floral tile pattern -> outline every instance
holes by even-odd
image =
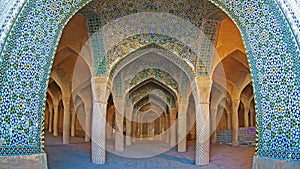
[[[1,38],[0,77],[0,155],[20,155],[42,153],[42,133],[46,92],[47,84],[56,48],[63,28],[71,16],[90,1],[78,0],[67,1],[63,0],[37,0],[35,1],[27,1],[21,9],[19,1],[11,1],[13,4],[10,10],[12,15],[16,15],[14,8],[21,10],[19,15],[12,20],[12,16],[5,16],[7,12],[0,16],[7,19],[8,26],[1,27]],[[282,7],[286,1],[278,4],[273,0],[260,1],[252,0],[209,0],[227,13],[240,29],[245,45],[252,76],[256,106],[258,135],[257,136],[257,155],[271,158],[300,160],[300,147],[299,143],[300,137],[300,79],[299,48],[297,36],[293,34],[293,30],[299,30],[297,23],[295,28],[291,29],[290,24],[285,18],[280,9],[289,10],[294,9]],[[118,18],[131,12],[138,13],[138,8],[134,5],[146,6],[149,11],[154,11],[163,5],[158,1],[145,1],[140,4],[129,3],[127,13],[115,12],[113,18]],[[110,21],[108,16],[121,4],[116,1],[100,1],[101,5],[106,7],[102,16]],[[184,10],[188,14],[180,16],[186,18],[197,16],[188,13],[200,14],[196,4],[204,4],[201,0],[190,1],[195,5],[189,10]],[[183,1],[178,1],[162,8],[168,8],[169,13],[176,13],[178,7],[182,6]],[[195,25],[199,25],[201,18],[189,19]]]

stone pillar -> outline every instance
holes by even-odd
[[[216,107],[211,107],[210,111],[211,119],[211,123],[210,128],[211,126],[211,132],[210,130],[211,134],[211,142],[212,144],[216,143],[216,136],[217,120],[217,111]]]
[[[49,108],[47,104],[44,111],[44,130],[48,130],[49,128]]]
[[[252,107],[250,110],[250,126],[253,127],[255,126],[254,117],[254,110]]]
[[[234,146],[238,145],[238,131],[239,127],[238,116],[238,110],[240,102],[240,100],[235,100],[233,101],[232,102],[232,145]]]
[[[113,135],[112,131],[113,133],[112,122],[107,122],[106,125],[106,135],[108,140],[109,140],[113,139]]]
[[[114,100],[115,108],[115,124],[116,128],[115,139],[115,150],[120,152],[124,151],[124,137],[123,133],[124,129],[124,99],[120,98],[121,99],[116,99]]]
[[[137,123],[135,119],[132,123],[132,142],[136,142],[137,133],[135,132],[137,132],[136,128],[137,130]]]
[[[48,131],[51,132],[53,131],[53,106],[51,105],[49,105],[49,126]]]
[[[70,127],[71,121],[70,121],[71,116],[70,109],[70,95],[64,95],[63,93],[63,97],[62,99],[64,108],[63,125],[63,144],[69,144],[70,142]]]
[[[249,108],[250,110],[249,105],[245,105],[244,108],[244,127],[249,127]]]
[[[132,114],[133,108],[129,107],[128,106],[125,110],[126,120],[126,145],[131,145],[132,143],[131,144],[132,138]]]
[[[53,127],[53,134],[54,136],[58,136],[58,124],[59,126],[58,121],[59,116],[58,111],[58,103],[53,103],[54,112]]]
[[[232,124],[231,119],[231,112],[227,111],[226,110],[227,124],[227,129],[231,129]]]
[[[85,142],[90,142],[91,132],[91,119],[92,107],[89,105],[85,105]]]
[[[169,127],[170,131],[170,146],[172,147],[176,145],[177,144],[176,141],[176,130],[177,126],[176,119],[177,109],[175,108],[171,108],[170,111],[170,129]]]
[[[163,126],[163,115],[161,115],[159,119],[159,140],[162,141],[163,139],[163,135],[164,133],[163,129],[164,131]]]
[[[195,164],[198,165],[206,165],[210,162],[209,161],[210,131],[210,125],[209,108],[209,104],[210,96],[212,81],[210,78],[197,78],[196,80],[196,84],[197,86],[195,99],[196,105],[196,145]]]
[[[76,114],[73,107],[72,109],[71,107],[71,116],[72,114],[71,119],[71,136],[74,137],[75,136],[76,128]]]
[[[97,77],[92,77],[91,81],[92,85],[93,101],[92,124],[91,133],[92,145],[91,143],[92,162],[96,164],[104,164],[105,162],[105,144],[106,140],[105,138],[106,116],[107,102],[106,98],[107,86],[106,77],[104,76],[101,76]]]
[[[185,152],[186,150],[186,144],[187,126],[187,110],[189,103],[189,99],[187,98],[182,98],[178,100],[179,105],[177,106],[179,107],[178,114],[178,126],[177,130],[178,134],[178,151],[181,152]]]
[[[170,143],[170,121],[169,123],[170,116],[166,114],[165,119],[166,124],[165,133],[166,137],[165,135],[166,139],[166,143]]]
[[[150,122],[147,123],[147,127],[148,131],[147,129],[148,133],[147,134],[148,140],[154,140],[154,136],[153,138],[154,134],[153,136],[154,132],[152,131],[156,130],[154,128],[154,121]]]
[[[141,138],[141,127],[142,129],[141,120],[141,115],[139,114],[135,115],[137,116],[137,125],[136,123],[137,127],[137,135],[136,133],[137,138],[140,138],[137,140],[141,140],[140,136]]]

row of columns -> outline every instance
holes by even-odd
[[[98,77],[93,77],[91,81],[92,82],[93,98],[92,128],[92,161],[96,164],[105,164],[105,141],[106,123],[107,91],[107,84],[105,76],[100,76]],[[211,86],[211,79],[199,79],[196,79],[197,86],[196,91],[196,135],[196,154],[195,161],[196,165],[205,165],[209,163],[209,144],[210,136],[209,131],[210,127],[209,110],[209,101]],[[170,109],[170,144],[176,146],[176,126],[178,133],[178,151],[186,151],[186,137],[187,131],[186,122],[188,99],[179,99],[178,116],[178,124],[176,124],[176,109]],[[120,99],[115,99],[114,102],[116,106],[115,113],[115,118],[116,122],[115,126],[116,130],[115,140],[116,142],[115,147],[116,151],[124,151],[124,135],[123,137],[124,117],[125,113],[124,106],[124,100]],[[136,123],[138,130],[140,127],[141,123]],[[129,138],[125,143],[131,144]],[[126,114],[128,113],[126,108]],[[132,111],[130,108],[128,111]]]
[[[239,120],[239,114],[238,109],[239,111],[240,100],[233,100],[230,108],[227,107],[226,110],[227,115],[226,116],[227,129],[231,129],[232,131],[232,145],[238,145],[238,140]],[[211,143],[215,143],[216,141],[216,129],[218,124],[217,123],[217,115],[223,113],[223,109],[217,109],[217,107],[210,107],[211,120],[212,134],[211,139]],[[254,109],[250,109],[250,106],[248,105],[244,105],[244,127],[250,127],[254,126]],[[250,120],[249,117],[249,112],[250,114]]]
[[[70,136],[74,137],[75,136],[76,126],[76,118],[77,118],[75,109],[70,104],[70,97],[63,97],[62,100],[64,105],[63,132],[63,144],[69,144],[70,142]],[[47,123],[48,127],[48,131],[53,133],[54,137],[59,135],[59,105],[57,100],[52,100],[53,102],[52,104],[48,104],[48,110],[47,108],[48,117],[48,121]],[[82,108],[85,113],[85,120],[83,128],[84,128],[85,134],[85,142],[89,142],[90,140],[91,124],[91,114],[92,108],[86,104],[84,109],[80,106],[78,109]]]

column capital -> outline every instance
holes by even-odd
[[[105,76],[96,76],[91,78],[92,91],[93,95],[93,102],[97,102],[105,104],[107,104],[107,99],[106,99],[108,91],[107,82],[107,77]]]
[[[210,96],[212,84],[212,78],[210,77],[196,77],[196,86],[197,88],[196,93],[197,91],[195,101],[201,104],[204,103],[205,103],[209,104],[210,102]]]

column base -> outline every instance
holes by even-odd
[[[105,163],[105,155],[103,156],[100,155],[96,156],[92,156],[92,163],[100,165],[104,165]]]
[[[251,168],[256,169],[266,168],[271,169],[287,169],[298,168],[300,165],[300,161],[286,160],[273,159],[269,158],[263,157],[254,156],[253,159],[253,167]]]
[[[10,168],[19,169],[27,168],[34,169],[47,169],[47,158],[46,153],[43,153],[39,154],[30,155],[18,156],[0,156],[0,164],[1,164],[0,168],[3,169],[12,169]]]

